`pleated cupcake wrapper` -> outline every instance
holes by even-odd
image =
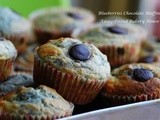
[[[58,115],[48,116],[43,116],[39,115],[39,116],[25,115],[20,115],[22,114],[16,115],[3,112],[0,113],[0,120],[51,120],[63,118],[69,116],[73,115],[72,114],[73,109],[70,113],[70,111],[66,112],[66,114],[64,115],[60,115],[56,114]]]
[[[71,35],[72,31],[65,31],[65,33],[64,33],[59,30],[55,30],[49,31],[43,30],[43,28],[37,26],[33,26],[33,30],[36,36],[36,39],[39,44],[43,44],[47,42],[48,40],[53,39],[57,39],[63,37],[71,37]],[[30,19],[34,22],[32,23],[36,23],[37,16],[38,17],[42,15],[49,14],[47,13],[51,14],[53,12],[51,11],[57,10],[55,9],[53,10],[52,8],[50,9],[44,9],[46,10],[42,9],[37,11],[36,12],[31,14],[30,17]],[[60,12],[59,10],[56,12]]]
[[[126,44],[122,47],[118,47],[113,45],[114,46],[110,46],[104,45],[98,46],[98,47],[103,54],[107,55],[108,60],[113,67],[118,66],[123,64],[136,62],[139,58],[140,50],[140,44],[139,46],[137,42],[137,46],[136,44]],[[118,49],[123,49],[124,51],[124,53],[123,54],[119,53],[118,54]]]
[[[39,44],[43,44],[50,40],[51,39],[57,39],[63,37],[71,37],[71,30],[70,32],[68,31],[65,33],[61,33],[57,31],[53,31],[51,32],[47,31],[49,32],[39,29],[41,28],[35,28],[34,31],[37,37],[37,41]]]
[[[105,99],[111,103],[115,105],[119,105],[132,103],[144,101],[152,100],[160,98],[160,93],[158,92],[154,92],[156,93],[146,94],[131,96],[124,96],[112,95],[114,96],[110,95],[105,94],[107,93],[102,93],[102,94],[104,98]]]
[[[0,60],[0,82],[4,81],[12,72],[13,68],[13,61],[15,60],[11,59],[6,59],[8,60]]]
[[[70,37],[73,35],[71,35],[74,29],[74,28],[70,30],[54,30],[53,32],[53,29],[49,31],[43,30],[43,28],[42,27],[34,26],[33,24],[33,28],[35,33],[36,34],[38,43],[43,44],[47,42],[48,40],[53,39],[57,39],[63,37]],[[45,8],[32,13],[29,17],[32,22],[36,24],[37,21],[36,20],[38,17],[42,15],[53,14],[57,13],[58,14],[64,14],[62,13],[67,12],[65,7],[65,9],[62,8],[61,10],[56,8],[49,8],[45,9]],[[91,24],[94,23],[95,19],[95,15],[89,12],[89,15],[86,17],[87,19],[85,19],[84,24],[87,24],[83,26],[87,27],[86,26]],[[78,8],[73,9],[72,7],[71,9],[72,11],[76,11],[77,9]],[[91,19],[88,19],[89,17]],[[66,24],[68,24],[67,22]],[[91,14],[93,15],[90,15]],[[65,22],[65,19],[64,20]]]
[[[106,80],[102,81],[98,80],[87,80],[83,79],[79,76],[78,76],[64,72],[61,71],[46,63],[43,63],[35,57],[34,71],[33,73],[34,81],[38,84],[44,84],[53,88],[63,97],[67,100],[75,104],[86,104],[90,102],[94,99],[105,84],[106,82]]]

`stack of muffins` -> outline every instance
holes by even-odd
[[[111,104],[117,104],[117,105],[156,99],[160,98],[160,82],[159,55],[158,39],[154,37],[150,38],[142,26],[130,23],[124,24],[117,23],[111,24],[94,23],[95,17],[93,13],[85,9],[79,8],[47,8],[35,11],[30,16],[28,21],[19,14],[8,8],[0,8],[0,38],[0,66],[0,119],[7,120],[49,120],[56,119],[72,115],[74,105],[86,105],[92,102],[98,94],[103,96],[104,103],[110,101]]]

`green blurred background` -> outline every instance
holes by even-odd
[[[10,7],[15,10],[22,15],[27,17],[30,12],[31,14],[31,12],[40,8],[55,6],[60,6],[65,7],[70,6],[70,0],[0,0],[0,6],[6,6]]]

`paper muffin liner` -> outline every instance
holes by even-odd
[[[34,12],[29,16],[31,21],[36,24],[36,21],[37,17],[42,16],[40,15],[45,15],[54,13],[59,14],[64,14],[65,12],[69,12],[69,13],[73,11],[76,14],[80,12],[81,15],[82,13],[82,17],[84,13],[85,15],[84,19],[80,21],[75,19],[75,25],[74,23],[73,28],[65,30],[67,29],[62,30],[64,29],[59,30],[61,29],[56,29],[48,31],[44,30],[42,27],[34,26],[33,27],[34,32],[37,38],[36,38],[39,44],[43,44],[47,42],[48,40],[53,39],[57,39],[63,37],[69,37],[73,36],[71,35],[74,29],[75,29],[74,26],[78,23],[79,23],[84,26],[86,27],[88,25],[94,23],[95,19],[95,15],[86,9],[82,8],[84,9],[76,8],[68,8],[62,9],[64,8],[59,9],[59,8],[52,7],[50,8],[46,8],[38,10]],[[66,21],[66,25],[68,25],[71,23],[67,22]],[[65,22],[65,19],[64,20]],[[85,24],[87,25],[84,25]]]
[[[2,82],[12,73],[13,67],[13,61],[15,60],[11,59],[6,59],[8,60],[0,60],[0,67],[1,65],[0,70],[0,82]]]
[[[71,37],[71,35],[72,31],[67,31],[63,32],[59,30],[51,30],[53,31],[42,30],[44,29],[37,26],[34,26],[33,28],[34,34],[35,32],[36,39],[39,44],[44,44],[50,40],[51,39],[57,39],[63,37]],[[54,9],[50,8],[52,9],[42,9],[35,12],[30,15],[30,19],[34,22],[32,23],[36,23],[36,18],[40,16],[40,15],[51,14],[53,10],[54,11],[56,10],[58,15],[58,13],[61,14],[61,11],[59,10]]]
[[[115,46],[114,45],[110,46],[104,45],[98,46],[99,50],[104,54],[107,55],[108,60],[110,63],[112,67],[114,67],[122,65],[128,63],[132,63],[138,61],[140,52],[140,44],[136,43],[138,44],[125,44],[125,45],[121,47]]]
[[[60,115],[56,114],[52,116],[44,116],[38,115],[40,116],[27,115],[29,114],[23,115],[19,115],[21,114],[17,115],[11,114],[5,112],[1,112],[0,115],[0,120],[53,120],[62,118],[67,117],[72,115],[73,110],[74,106],[72,109],[67,111],[64,115]]]
[[[39,28],[35,28],[34,30],[36,37],[37,42],[40,44],[44,44],[50,40],[51,39],[57,39],[63,37],[71,37],[71,32],[67,31],[66,33],[62,33],[57,31],[48,32],[50,31],[45,31]]]
[[[152,100],[160,98],[160,94],[159,92],[155,92],[153,93],[146,94],[131,96],[133,95],[127,96],[123,96],[113,95],[113,96],[111,95],[107,95],[107,93],[102,93],[103,99],[104,97],[104,102],[106,101],[112,104],[113,105],[120,105],[132,103],[145,101]]]
[[[90,102],[94,99],[105,84],[106,82],[106,80],[101,81],[99,80],[94,79],[88,80],[83,79],[79,76],[77,76],[71,73],[64,72],[60,70],[59,70],[52,65],[45,63],[41,62],[38,58],[35,57],[35,62],[34,67],[33,76],[35,83],[39,84],[43,84],[53,88],[65,99],[75,104],[80,104],[78,105],[86,104]]]

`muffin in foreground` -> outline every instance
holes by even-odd
[[[37,48],[35,52],[35,60],[34,67],[33,76],[35,83],[39,84],[43,84],[51,87],[57,90],[58,93],[62,95],[65,99],[72,102],[76,104],[86,104],[92,101],[103,87],[107,80],[110,75],[110,66],[107,60],[107,57],[100,52],[94,45],[82,42],[76,39],[68,38],[60,38],[62,39],[55,40],[51,40],[45,44]]]
[[[13,63],[15,59],[17,56],[17,51],[14,46],[10,41],[3,38],[0,38],[0,82],[4,81],[11,73],[13,69]]]
[[[25,51],[27,43],[31,41],[31,40],[35,38],[33,38],[33,33],[31,28],[31,24],[28,20],[24,18],[19,14],[13,10],[7,7],[0,7],[0,37],[3,37],[12,41],[16,48],[18,52],[19,53],[23,53]]]
[[[30,87],[28,88],[22,87],[15,92],[12,93],[6,96],[2,99],[0,101],[0,119],[7,120],[51,120],[60,118],[64,117],[69,116],[72,114],[74,106],[72,103],[70,103],[62,98],[55,90],[45,86],[41,86],[35,89]]]
[[[61,37],[70,37],[72,32],[75,28],[82,28],[87,26],[93,23],[95,19],[95,17],[91,11],[81,8],[59,8],[55,7],[53,8],[46,8],[36,11],[33,12],[30,16],[30,18],[33,23],[33,28],[36,35],[39,43],[42,44],[46,43],[48,40],[53,39],[57,39]]]
[[[139,26],[127,24],[110,24],[112,25],[104,24],[97,24],[97,25],[90,27],[88,30],[84,31],[79,31],[75,30],[72,35],[73,37],[81,39],[83,41],[91,43],[97,46],[103,54],[107,55],[109,61],[111,65],[111,67],[119,66],[127,63],[131,63],[136,62],[139,58],[140,50],[141,46],[141,42],[143,41],[142,37],[140,36],[138,32],[139,30]]]
[[[128,64],[115,69],[112,72],[113,77],[109,80],[108,81],[104,87],[102,93],[106,99],[112,101],[112,103],[117,104],[123,104],[135,102],[151,100],[160,98],[160,75],[159,68],[156,68],[156,66],[149,64],[136,63],[134,64]]]
[[[19,88],[23,86],[27,87],[31,87],[35,85],[34,84],[33,78],[30,74],[23,72],[16,72],[18,73],[14,73],[14,74],[9,76],[5,81],[0,84],[0,96],[3,96],[11,92],[15,91]]]

